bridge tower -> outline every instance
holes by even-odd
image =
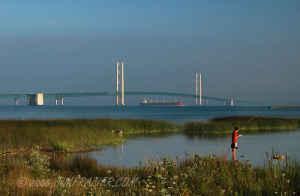
[[[233,106],[231,107],[235,106],[235,102],[233,97],[231,97],[230,102],[230,106]]]
[[[20,102],[19,98],[17,97],[14,98],[15,106],[18,106]]]
[[[196,105],[202,105],[203,103],[203,98],[202,100],[203,94],[203,88],[202,77],[202,73],[197,73],[196,71],[195,86],[195,93]]]
[[[124,62],[119,62],[119,60],[116,64],[116,105],[120,105],[124,106],[125,104],[125,87],[124,70]],[[121,104],[120,102],[121,99]],[[121,93],[120,91],[121,89]]]
[[[57,95],[55,101],[55,105],[64,105],[64,97],[60,95]]]
[[[196,71],[195,80],[195,104],[198,105],[198,74]]]

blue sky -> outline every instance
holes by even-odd
[[[288,104],[300,104],[299,79],[300,67],[299,62],[300,36],[300,2],[296,0],[282,1],[278,0],[210,1],[192,0],[188,1],[170,0],[159,1],[117,0],[104,1],[100,0],[59,0],[46,1],[32,0],[3,0],[0,4],[0,58],[1,76],[0,92],[59,91],[92,91],[113,90],[114,80],[114,62],[118,59],[124,59],[126,63],[127,90],[161,90],[187,92],[193,92],[193,76],[195,71],[202,71],[205,77],[206,94],[220,97],[231,96],[269,103]]]
[[[250,28],[255,27],[257,31],[261,31],[267,28],[272,28],[268,30],[278,30],[283,27],[287,28],[296,23],[298,14],[297,12],[300,3],[295,0],[291,0],[287,2],[276,0],[254,1],[199,1],[195,0],[185,1],[174,0],[156,1],[140,1],[136,0],[122,1],[111,0],[111,1],[96,0],[82,1],[84,0],[70,1],[72,0],[35,1],[31,0],[25,1],[4,0],[0,8],[1,14],[2,34],[9,34],[14,33],[18,35],[23,34],[29,35],[38,34],[77,34],[86,33],[117,34],[115,31],[128,34],[139,34],[194,35],[212,35],[218,32],[227,33],[237,32],[244,28]],[[227,31],[223,30],[228,27]]]

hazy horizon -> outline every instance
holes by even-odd
[[[0,61],[1,73],[0,93],[41,91],[45,92],[102,91],[114,91],[115,73],[115,62],[120,59],[125,61],[126,90],[163,91],[193,93],[194,72],[202,72],[204,77],[205,95],[220,97],[233,97],[272,104],[300,104],[299,80],[300,68],[300,57],[297,53],[300,49],[299,1],[293,0],[287,2],[276,0],[230,2],[226,1],[176,1],[172,0],[144,2],[133,0],[125,2],[114,0],[108,2],[92,0],[88,2],[66,0],[46,2],[41,3],[35,0],[29,0],[25,2],[12,0],[3,2],[0,8]]]

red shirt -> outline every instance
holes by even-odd
[[[239,130],[234,130],[232,133],[232,143],[237,143],[238,141],[239,136],[238,131]]]

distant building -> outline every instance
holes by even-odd
[[[43,105],[44,105],[44,94],[42,93],[37,93],[36,96],[36,105],[40,106]]]
[[[44,105],[44,93],[35,93],[37,94],[33,94],[27,95],[28,99],[28,104],[32,106],[40,106]]]

